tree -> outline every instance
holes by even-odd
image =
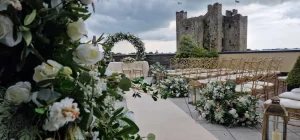
[[[148,54],[155,54],[153,52],[149,52]]]
[[[198,45],[194,42],[193,41],[191,37],[187,35],[182,37],[179,43],[179,46],[178,51],[175,57],[178,58],[190,58],[205,57],[207,54],[207,50],[204,49],[196,46]]]
[[[295,64],[294,65],[293,69],[288,73],[288,76],[286,80],[288,87],[295,88],[299,88],[300,86],[300,56],[298,56],[298,58]]]
[[[158,54],[159,53],[157,49],[155,52],[155,54]]]

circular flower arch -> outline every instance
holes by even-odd
[[[141,39],[133,35],[128,33],[124,33],[120,32],[113,35],[109,35],[104,43],[105,44],[108,46],[104,47],[104,56],[106,60],[111,61],[112,59],[112,55],[111,51],[114,44],[120,41],[126,40],[132,44],[135,48],[137,50],[136,54],[136,58],[134,58],[138,61],[141,61],[145,59],[145,49],[144,44],[141,40]]]

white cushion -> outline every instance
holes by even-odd
[[[287,108],[298,109],[300,109],[300,101],[288,99],[282,98],[280,98],[280,104]],[[272,102],[270,98],[269,100],[265,101],[265,104],[272,104],[270,103]]]
[[[291,91],[291,92],[300,93],[300,88],[296,88],[292,90]]]
[[[258,89],[263,89],[263,86],[259,85],[256,85],[256,87],[251,85],[254,85],[251,83],[247,83],[243,85],[245,86],[243,87],[250,88],[251,90],[252,87]]]
[[[280,80],[286,80],[287,78],[287,76],[281,76],[277,78]]]
[[[238,92],[250,92],[253,91],[249,88],[245,87],[241,88],[243,87],[240,85],[236,85],[235,91]]]
[[[285,92],[283,93],[282,93],[278,96],[281,98],[289,99],[296,100],[300,101],[300,93],[290,92]]]
[[[259,81],[258,80],[257,85],[266,86],[273,86],[275,84],[268,82]],[[251,81],[251,83],[252,83],[252,82]]]

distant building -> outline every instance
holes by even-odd
[[[227,10],[225,16],[222,15],[222,5],[218,3],[213,4],[215,5],[208,5],[208,12],[203,16],[187,18],[187,12],[181,11],[176,13],[177,51],[178,49],[178,45],[180,40],[183,35],[190,35],[193,39],[200,47],[205,47],[203,48],[208,49],[215,48],[218,52],[225,51],[247,51],[247,26],[248,18],[247,16],[243,16],[235,9],[232,11]]]

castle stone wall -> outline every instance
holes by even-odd
[[[222,15],[222,5],[218,3],[213,4],[215,5],[208,5],[208,12],[203,16],[195,17],[191,18],[187,18],[187,12],[182,11],[180,12],[176,12],[177,49],[178,51],[178,45],[182,36],[185,35],[190,35],[198,46],[209,50],[213,48],[219,52],[224,51],[247,51],[247,24],[248,20],[247,16],[243,16],[238,14],[238,10],[234,9],[231,11],[227,11],[225,16]]]

